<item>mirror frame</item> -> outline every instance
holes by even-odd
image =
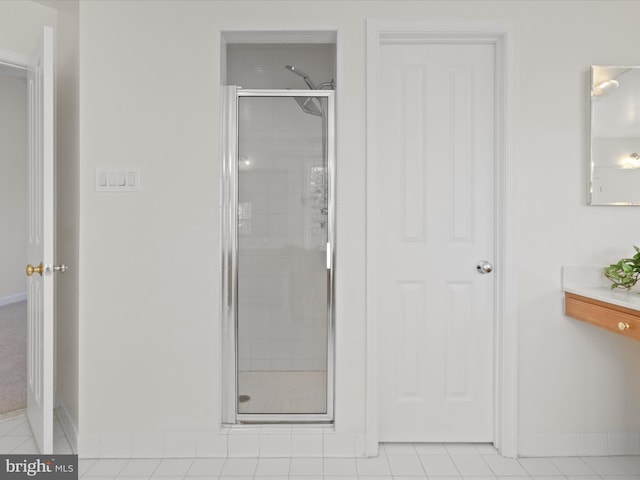
[[[590,119],[589,124],[589,168],[587,198],[587,205],[594,206],[640,206],[640,196],[635,201],[632,199],[624,199],[606,202],[594,202],[594,196],[593,192],[594,184],[594,171],[596,167],[594,156],[594,133],[595,121],[594,96],[608,95],[605,90],[599,95],[594,95],[594,91],[598,88],[607,83],[607,81],[601,83],[601,85],[595,86],[596,76],[596,69],[615,69],[626,70],[617,75],[613,79],[629,70],[638,70],[640,73],[640,66],[612,65],[590,65],[590,71],[589,94]],[[626,168],[620,167],[620,171],[638,171],[638,189],[640,192],[640,157],[639,160],[639,166]],[[638,123],[639,130],[638,139],[639,146],[633,152],[640,151],[640,117]],[[616,115],[622,115],[627,112],[620,111]],[[614,88],[618,86],[618,82],[616,80]]]

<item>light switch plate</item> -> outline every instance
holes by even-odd
[[[114,168],[98,167],[96,170],[96,192],[138,192],[141,188],[140,168],[136,167],[130,168]]]

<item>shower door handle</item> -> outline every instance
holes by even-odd
[[[332,243],[328,242],[326,244],[326,266],[327,270],[330,270],[331,268],[331,244]]]

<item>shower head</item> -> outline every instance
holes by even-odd
[[[294,97],[296,101],[304,112],[313,115],[322,117],[323,113],[321,105],[319,105],[318,100],[312,97]],[[319,89],[311,80],[307,74],[292,65],[286,65],[285,68],[295,74],[302,78],[310,89],[315,90]]]
[[[318,106],[316,102],[318,101],[312,97],[294,97],[294,98],[304,112],[313,115],[322,117],[323,113],[321,107]]]
[[[291,65],[286,65],[285,68],[295,74],[303,78],[303,79],[307,85],[310,89],[316,90],[317,88],[306,73],[296,68],[295,66]]]

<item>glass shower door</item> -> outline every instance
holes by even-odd
[[[329,416],[332,409],[332,259],[331,250],[333,226],[330,154],[333,148],[329,116],[333,111],[331,92],[305,92],[304,96],[287,91],[239,91],[237,109],[238,142],[237,147],[236,360],[237,418],[241,421],[300,419],[310,415]]]

